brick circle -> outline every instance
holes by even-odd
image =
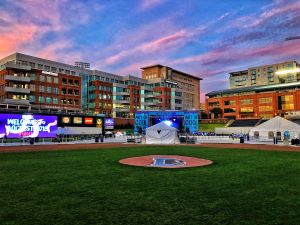
[[[213,163],[213,161],[205,159],[191,157],[175,155],[147,155],[149,156],[144,156],[127,158],[119,160],[119,163],[127,165],[138,166],[145,167],[164,168],[181,168],[196,167],[209,165]],[[164,166],[151,166],[152,161],[153,163],[153,158],[175,158],[179,160],[184,160],[187,164],[183,166],[168,166],[170,167]]]

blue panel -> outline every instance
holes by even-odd
[[[138,132],[141,127],[143,133],[145,133],[146,129],[149,125],[149,118],[155,116],[155,117],[159,117],[162,121],[167,119],[171,117],[182,116],[183,116],[184,119],[183,124],[185,129],[188,128],[190,132],[194,132],[198,131],[198,112],[194,111],[139,111],[135,113],[135,119],[134,132]]]

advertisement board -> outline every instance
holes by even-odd
[[[112,118],[105,118],[104,125],[105,129],[114,129],[114,119]]]
[[[93,118],[89,117],[85,117],[84,120],[84,124],[88,125],[92,125],[94,123]]]
[[[0,114],[0,138],[29,138],[42,137],[40,138],[47,137],[56,137],[57,125],[57,116],[33,115],[11,114]]]
[[[71,122],[71,117],[67,116],[63,116],[65,117],[62,117],[62,123],[65,124],[70,124]]]
[[[82,117],[73,117],[73,123],[76,124],[82,124]]]

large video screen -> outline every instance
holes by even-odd
[[[47,137],[56,137],[57,125],[57,116],[33,115],[11,114],[0,114],[0,138],[29,138],[42,137],[40,138]]]

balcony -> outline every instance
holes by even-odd
[[[115,92],[114,95],[115,95],[125,96],[123,95],[128,96],[130,95],[130,92]]]
[[[31,70],[31,66],[22,65],[13,63],[8,62],[10,63],[6,63],[5,66],[7,68],[13,69],[26,70],[28,71]]]
[[[113,112],[128,112],[131,110],[128,108],[113,108]]]
[[[153,101],[151,101],[147,101],[149,102],[144,102],[143,105],[148,106],[155,106],[160,102],[156,101],[151,102]]]
[[[17,99],[5,99],[4,98],[3,103],[7,104],[18,105],[30,105],[30,104],[29,100]]]
[[[114,103],[119,104],[130,104],[130,101],[128,100],[115,100]]]
[[[9,75],[5,75],[5,80],[13,81],[22,82],[29,83],[31,79],[29,78],[31,77],[19,76]]]
[[[4,90],[5,92],[20,93],[24,94],[28,94],[30,93],[30,89],[24,88],[9,87],[5,87]]]

